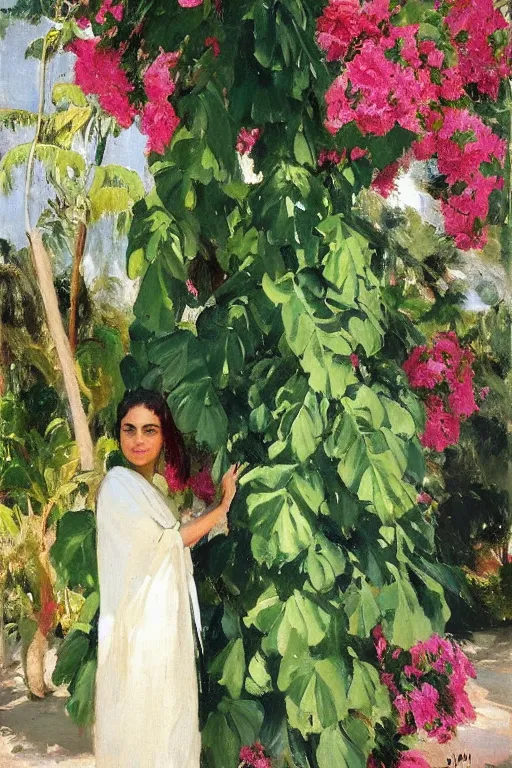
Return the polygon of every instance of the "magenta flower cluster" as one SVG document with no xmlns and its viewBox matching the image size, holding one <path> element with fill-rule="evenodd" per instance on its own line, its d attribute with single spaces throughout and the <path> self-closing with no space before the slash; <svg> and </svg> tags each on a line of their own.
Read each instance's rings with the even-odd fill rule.
<svg viewBox="0 0 512 768">
<path fill-rule="evenodd" d="M 420 439 L 424 446 L 439 451 L 459 441 L 461 421 L 478 410 L 474 390 L 473 354 L 470 349 L 461 347 L 456 334 L 452 332 L 442 332 L 435 336 L 430 346 L 423 345 L 415 348 L 402 366 L 412 388 L 417 390 L 423 395 L 426 411 L 426 421 L 425 430 Z M 485 395 L 482 389 L 480 396 Z"/>
<path fill-rule="evenodd" d="M 244 746 L 241 748 L 239 757 L 241 761 L 239 768 L 272 768 L 271 759 L 267 756 L 265 756 L 264 747 L 260 742 L 256 742 L 251 746 Z"/>
<path fill-rule="evenodd" d="M 207 467 L 203 467 L 200 471 L 193 475 L 186 481 L 181 480 L 176 468 L 171 464 L 167 464 L 165 468 L 164 475 L 170 491 L 174 493 L 178 493 L 190 489 L 197 498 L 209 505 L 214 500 L 216 489 L 210 471 Z"/>
<path fill-rule="evenodd" d="M 475 669 L 457 643 L 451 640 L 434 635 L 426 641 L 418 643 L 408 651 L 390 645 L 385 638 L 380 625 L 373 630 L 373 637 L 380 668 L 381 681 L 389 690 L 398 721 L 398 732 L 403 735 L 415 734 L 419 729 L 440 743 L 444 743 L 451 739 L 457 726 L 475 720 L 475 713 L 466 690 L 468 679 L 476 677 Z"/>
<path fill-rule="evenodd" d="M 512 48 L 509 36 L 496 34 L 508 27 L 502 13 L 494 8 L 492 0 L 447 0 L 439 4 L 442 14 L 440 42 L 424 38 L 419 24 L 393 25 L 393 14 L 401 9 L 398 3 L 392 11 L 388 0 L 330 0 L 317 22 L 318 44 L 326 53 L 327 61 L 341 61 L 342 71 L 326 92 L 327 130 L 335 135 L 345 124 L 354 122 L 364 135 L 384 136 L 397 124 L 419 136 L 412 149 L 416 159 L 437 157 L 440 173 L 447 176 L 447 195 L 441 202 L 447 232 L 460 248 L 481 247 L 486 243 L 485 221 L 489 210 L 489 195 L 502 183 L 496 174 L 482 172 L 482 164 L 492 162 L 502 166 L 505 154 L 505 145 L 477 115 L 468 112 L 465 98 L 467 85 L 477 89 L 481 95 L 497 98 L 500 82 L 512 72 L 511 58 Z M 388 195 L 400 165 L 395 163 L 377 179 L 376 189 Z"/>
</svg>

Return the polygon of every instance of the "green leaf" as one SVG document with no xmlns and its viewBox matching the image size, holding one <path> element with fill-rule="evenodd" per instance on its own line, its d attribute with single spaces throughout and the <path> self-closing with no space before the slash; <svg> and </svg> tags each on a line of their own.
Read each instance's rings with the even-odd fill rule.
<svg viewBox="0 0 512 768">
<path fill-rule="evenodd" d="M 396 434 L 411 438 L 415 435 L 416 429 L 414 419 L 408 411 L 397 403 L 386 398 L 383 401 L 391 430 Z"/>
<path fill-rule="evenodd" d="M 77 152 L 60 148 L 54 145 L 37 143 L 35 153 L 35 158 L 43 164 L 49 176 L 60 182 L 67 178 L 69 173 L 81 176 L 85 171 L 85 159 Z M 5 153 L 0 162 L 0 190 L 5 193 L 12 190 L 13 179 L 12 175 L 14 170 L 27 162 L 31 147 L 31 143 L 24 143 L 16 146 Z"/>
<path fill-rule="evenodd" d="M 318 747 L 316 753 L 318 768 L 332 768 L 333 765 L 337 768 L 366 768 L 367 756 L 360 749 L 346 734 L 346 733 L 336 725 L 321 733 Z"/>
<path fill-rule="evenodd" d="M 348 714 L 347 692 L 348 672 L 346 665 L 342 659 L 333 656 L 321 659 L 313 659 L 301 641 L 299 633 L 293 631 L 288 650 L 280 665 L 278 680 L 278 688 L 286 694 L 286 705 L 289 724 L 300 731 L 305 738 L 310 733 L 318 733 L 341 720 Z"/>
<path fill-rule="evenodd" d="M 408 457 L 408 445 L 382 425 L 385 415 L 385 411 L 377 395 L 366 387 L 360 387 L 355 399 L 343 398 L 345 413 L 338 416 L 334 424 L 333 431 L 326 444 L 326 450 L 329 455 L 340 459 L 338 470 L 340 477 L 349 489 L 358 495 L 360 500 L 369 503 L 384 524 L 388 524 L 416 506 L 416 489 L 404 480 Z"/>
<path fill-rule="evenodd" d="M 245 674 L 245 656 L 243 642 L 241 638 L 233 638 L 228 644 L 215 658 L 211 664 L 209 670 L 210 674 L 222 685 L 226 686 L 229 694 L 232 699 L 236 699 L 240 698 Z"/>
<path fill-rule="evenodd" d="M 272 679 L 268 671 L 265 658 L 261 652 L 257 651 L 250 661 L 248 668 L 248 676 L 245 682 L 245 688 L 248 693 L 254 696 L 260 696 L 273 690 Z"/>
<path fill-rule="evenodd" d="M 96 657 L 92 656 L 82 665 L 73 685 L 73 690 L 70 698 L 66 704 L 66 708 L 70 715 L 73 722 L 80 726 L 86 726 L 91 725 L 94 719 L 94 701 L 95 681 L 97 665 Z"/>
<path fill-rule="evenodd" d="M 284 603 L 280 600 L 274 585 L 270 585 L 260 596 L 255 606 L 249 611 L 244 619 L 246 626 L 256 626 L 265 636 L 262 642 L 262 650 L 268 654 L 278 652 L 281 656 L 285 655 L 294 632 L 303 639 L 306 644 L 313 647 L 319 644 L 325 637 L 330 621 L 330 616 L 316 601 L 313 594 L 296 590 Z"/>
<path fill-rule="evenodd" d="M 20 127 L 24 127 L 34 125 L 37 123 L 37 114 L 26 110 L 18 109 L 0 108 L 0 126 L 5 127 L 11 130 L 15 130 Z"/>
<path fill-rule="evenodd" d="M 358 587 L 354 579 L 344 594 L 344 609 L 349 621 L 349 633 L 361 637 L 369 637 L 372 629 L 374 628 L 381 618 L 381 611 L 372 590 L 370 585 L 363 576 Z"/>
<path fill-rule="evenodd" d="M 348 695 L 348 705 L 350 709 L 358 710 L 370 718 L 373 724 L 381 722 L 383 717 L 391 717 L 392 711 L 388 689 L 381 683 L 377 669 L 370 664 L 360 661 L 354 654 L 353 661 L 353 676 Z"/>
<path fill-rule="evenodd" d="M 210 712 L 206 725 L 202 733 L 202 741 L 209 765 L 215 768 L 224 768 L 238 765 L 240 748 L 244 745 L 252 745 L 258 738 L 263 721 L 263 709 L 259 702 L 240 699 L 235 701 L 224 698 L 219 704 L 217 710 Z"/>
<path fill-rule="evenodd" d="M 15 538 L 19 532 L 19 528 L 17 522 L 16 523 L 15 511 L 3 504 L 0 504 L 0 533 L 4 536 L 8 535 Z"/>
<path fill-rule="evenodd" d="M 54 86 L 52 92 L 52 101 L 55 105 L 59 105 L 62 102 L 79 107 L 87 107 L 88 104 L 86 96 L 78 85 L 70 83 L 65 83 L 57 82 Z"/>
<path fill-rule="evenodd" d="M 117 165 L 107 165 L 95 168 L 93 181 L 89 193 L 91 209 L 91 221 L 94 222 L 107 215 L 117 215 L 122 212 L 130 211 L 135 202 L 141 199 L 145 194 L 143 185 L 139 176 L 136 172 Z"/>
<path fill-rule="evenodd" d="M 339 547 L 332 543 L 323 535 L 317 534 L 314 542 L 310 545 L 305 565 L 305 567 L 312 585 L 316 591 L 321 592 L 329 591 L 334 585 L 336 578 L 344 572 L 346 564 L 345 556 Z"/>
<path fill-rule="evenodd" d="M 305 462 L 314 452 L 322 436 L 324 425 L 317 397 L 312 391 L 308 391 L 303 401 L 291 403 L 282 416 L 278 431 L 278 438 L 283 441 L 288 440 L 293 453 L 301 463 Z M 287 385 L 285 392 L 286 401 L 289 397 L 294 398 L 295 393 L 302 400 L 300 390 L 296 393 L 292 385 L 290 393 Z M 276 401 L 279 405 L 282 392 L 277 394 Z"/>
<path fill-rule="evenodd" d="M 57 652 L 57 663 L 52 676 L 52 682 L 57 686 L 70 683 L 76 676 L 79 671 L 83 661 L 89 651 L 90 644 L 89 637 L 84 633 L 73 628 L 65 638 Z"/>
<path fill-rule="evenodd" d="M 51 559 L 57 571 L 59 583 L 67 585 L 71 589 L 83 588 L 86 592 L 97 591 L 97 575 L 96 542 L 95 536 L 96 524 L 94 513 L 89 510 L 68 511 L 58 522 L 56 540 L 50 551 Z"/>
<path fill-rule="evenodd" d="M 300 552 L 309 546 L 313 534 L 308 512 L 303 513 L 293 498 L 286 490 L 282 490 L 249 494 L 247 501 L 247 506 L 249 517 L 249 526 L 254 535 L 252 542 L 252 551 L 257 561 L 269 564 L 275 562 L 289 562 L 295 559 Z"/>
<path fill-rule="evenodd" d="M 420 605 L 415 591 L 409 580 L 405 571 L 397 568 L 391 562 L 387 566 L 395 579 L 394 583 L 384 587 L 379 597 L 379 604 L 385 616 L 383 623 L 383 629 L 386 636 L 393 645 L 397 645 L 407 650 L 420 640 L 426 640 L 433 632 L 432 625 Z"/>
<path fill-rule="evenodd" d="M 81 107 L 71 106 L 66 109 L 55 112 L 50 115 L 45 122 L 43 138 L 48 143 L 54 144 L 67 150 L 71 149 L 72 143 L 77 134 L 87 123 L 90 119 L 92 114 L 92 109 L 86 105 L 85 107 Z"/>
<path fill-rule="evenodd" d="M 169 392 L 168 402 L 179 430 L 184 433 L 194 433 L 198 443 L 206 445 L 213 451 L 217 450 L 225 443 L 227 430 L 227 418 L 209 373 L 201 344 L 197 338 L 190 331 L 178 331 L 154 341 L 149 348 L 149 360 L 157 364 L 162 370 L 164 389 Z"/>
</svg>

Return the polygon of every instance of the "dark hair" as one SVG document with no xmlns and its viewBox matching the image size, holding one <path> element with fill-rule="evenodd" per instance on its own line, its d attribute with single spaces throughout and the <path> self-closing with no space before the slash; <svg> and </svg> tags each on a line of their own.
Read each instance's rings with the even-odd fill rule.
<svg viewBox="0 0 512 768">
<path fill-rule="evenodd" d="M 159 392 L 140 388 L 133 390 L 127 390 L 117 408 L 117 418 L 115 428 L 115 437 L 120 441 L 121 422 L 132 407 L 142 405 L 159 417 L 162 429 L 164 445 L 164 454 L 165 462 L 173 466 L 177 473 L 178 479 L 184 483 L 190 478 L 190 461 L 185 449 L 183 438 L 175 424 L 165 397 Z"/>
</svg>

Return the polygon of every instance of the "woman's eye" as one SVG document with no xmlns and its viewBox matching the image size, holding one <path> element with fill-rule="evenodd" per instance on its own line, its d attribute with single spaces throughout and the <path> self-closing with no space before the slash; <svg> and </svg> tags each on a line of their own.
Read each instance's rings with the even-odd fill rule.
<svg viewBox="0 0 512 768">
<path fill-rule="evenodd" d="M 156 430 L 154 429 L 148 429 L 147 431 L 146 429 L 146 434 L 156 434 Z"/>
</svg>

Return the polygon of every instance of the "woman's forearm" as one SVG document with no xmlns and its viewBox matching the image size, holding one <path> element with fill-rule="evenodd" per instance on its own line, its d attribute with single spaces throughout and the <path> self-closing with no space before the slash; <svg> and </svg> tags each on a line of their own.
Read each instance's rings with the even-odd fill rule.
<svg viewBox="0 0 512 768">
<path fill-rule="evenodd" d="M 210 532 L 212 528 L 220 522 L 226 515 L 229 510 L 229 504 L 223 500 L 218 506 L 209 512 L 186 523 L 180 527 L 180 533 L 185 547 L 189 547 L 194 545 L 202 538 Z"/>
</svg>

